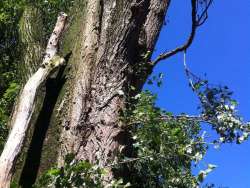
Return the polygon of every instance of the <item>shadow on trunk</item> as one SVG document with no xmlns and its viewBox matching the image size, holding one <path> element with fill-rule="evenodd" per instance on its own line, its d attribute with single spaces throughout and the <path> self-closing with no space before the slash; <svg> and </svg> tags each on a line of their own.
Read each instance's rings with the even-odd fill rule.
<svg viewBox="0 0 250 188">
<path fill-rule="evenodd" d="M 46 137 L 46 134 L 48 130 L 51 118 L 52 113 L 54 108 L 59 94 L 66 80 L 62 75 L 65 68 L 66 67 L 62 67 L 59 71 L 57 77 L 48 79 L 45 85 L 46 89 L 46 94 L 44 99 L 42 108 L 35 124 L 35 129 L 32 138 L 30 146 L 28 150 L 27 155 L 21 175 L 19 182 L 19 186 L 27 188 L 32 187 L 32 186 L 35 182 L 37 177 L 40 165 L 40 160 L 41 160 L 43 144 Z"/>
</svg>

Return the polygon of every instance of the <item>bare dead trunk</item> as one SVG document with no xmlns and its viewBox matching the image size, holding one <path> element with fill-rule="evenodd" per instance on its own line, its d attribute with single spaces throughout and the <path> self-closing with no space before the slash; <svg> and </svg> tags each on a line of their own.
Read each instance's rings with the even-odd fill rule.
<svg viewBox="0 0 250 188">
<path fill-rule="evenodd" d="M 20 62 L 18 65 L 18 69 L 19 77 L 23 79 L 21 81 L 22 88 L 27 81 L 38 69 L 41 65 L 43 53 L 45 48 L 44 32 L 43 23 L 43 19 L 41 11 L 36 7 L 34 3 L 30 2 L 24 8 L 24 10 L 19 22 L 19 40 L 20 58 Z M 45 90 L 43 85 L 38 91 L 34 105 L 34 111 L 30 121 L 29 129 L 26 135 L 21 153 L 17 160 L 15 167 L 15 173 L 12 181 L 17 181 L 20 175 L 24 164 L 23 162 L 27 154 L 27 151 L 29 147 L 35 127 L 34 124 L 37 120 L 39 112 L 40 112 L 45 95 Z M 16 101 L 14 107 L 12 117 L 16 115 L 18 103 L 20 101 Z M 10 122 L 9 125 L 13 125 L 13 122 Z M 17 97 L 18 100 L 21 97 Z"/>
<path fill-rule="evenodd" d="M 36 73 L 29 78 L 22 91 L 20 95 L 20 98 L 16 108 L 16 112 L 15 112 L 11 122 L 13 123 L 11 131 L 2 153 L 0 157 L 0 184 L 1 188 L 6 188 L 10 186 L 10 182 L 13 175 L 13 172 L 17 158 L 21 151 L 27 132 L 34 108 L 35 98 L 38 90 L 42 83 L 44 83 L 49 76 L 53 70 L 64 63 L 64 59 L 55 56 L 58 48 L 58 44 L 59 38 L 64 28 L 65 23 L 66 19 L 66 15 L 62 13 L 58 18 L 57 22 L 47 46 L 46 50 L 46 54 L 44 58 L 43 63 Z"/>
</svg>

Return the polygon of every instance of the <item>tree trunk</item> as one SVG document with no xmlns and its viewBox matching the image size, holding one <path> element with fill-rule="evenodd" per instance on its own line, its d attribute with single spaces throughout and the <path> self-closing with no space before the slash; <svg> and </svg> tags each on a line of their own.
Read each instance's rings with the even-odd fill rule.
<svg viewBox="0 0 250 188">
<path fill-rule="evenodd" d="M 56 104 L 53 108 L 53 113 L 48 121 L 51 130 L 55 130 L 56 126 L 61 128 L 55 132 L 48 131 L 43 144 L 43 151 L 39 164 L 44 171 L 48 166 L 49 160 L 44 158 L 44 154 L 48 156 L 47 148 L 50 151 L 49 156 L 53 158 L 58 157 L 58 166 L 62 166 L 66 155 L 70 153 L 75 154 L 76 159 L 82 159 L 105 166 L 117 160 L 118 155 L 122 152 L 127 152 L 126 148 L 129 144 L 130 137 L 127 133 L 126 127 L 120 119 L 120 112 L 125 109 L 130 97 L 134 95 L 140 91 L 147 77 L 151 72 L 153 67 L 149 63 L 151 55 L 163 23 L 170 0 L 84 0 L 80 0 L 73 10 L 77 10 L 72 23 L 70 23 L 68 32 L 65 34 L 60 53 L 65 54 L 72 51 L 65 73 L 67 80 L 58 96 L 55 96 Z M 60 130 L 60 140 L 55 142 L 59 143 L 59 148 L 55 151 L 56 145 L 50 142 L 58 132 Z M 23 171 L 23 176 L 28 178 L 27 171 Z M 131 86 L 136 87 L 136 91 L 131 90 Z"/>
<path fill-rule="evenodd" d="M 0 158 L 0 188 L 6 188 L 10 186 L 10 182 L 13 174 L 13 170 L 18 156 L 22 148 L 25 137 L 26 136 L 32 114 L 34 107 L 35 98 L 37 91 L 40 86 L 48 77 L 52 70 L 62 64 L 63 61 L 59 61 L 57 64 L 53 65 L 49 64 L 48 66 L 39 68 L 37 72 L 31 77 L 25 85 L 22 92 L 20 96 L 20 100 L 18 105 L 16 114 L 13 118 L 13 124 L 12 129 Z"/>
<path fill-rule="evenodd" d="M 81 26 L 81 34 L 78 40 L 80 44 L 74 49 L 72 59 L 74 68 L 73 72 L 74 78 L 70 81 L 70 85 L 64 97 L 63 104 L 67 110 L 63 113 L 62 121 L 61 146 L 58 160 L 59 166 L 62 165 L 65 155 L 71 153 L 75 154 L 77 159 L 83 159 L 94 163 L 98 162 L 102 167 L 114 161 L 127 144 L 128 140 L 126 132 L 126 128 L 120 120 L 120 112 L 126 107 L 126 103 L 129 99 L 135 93 L 130 91 L 130 86 L 133 85 L 137 88 L 137 92 L 141 89 L 146 79 L 152 68 L 148 62 L 158 36 L 165 17 L 165 13 L 169 3 L 169 0 L 145 0 L 141 1 L 129 0 L 110 1 L 92 0 L 86 3 L 85 21 Z M 144 60 L 143 56 L 150 51 L 150 55 Z"/>
<path fill-rule="evenodd" d="M 37 70 L 35 74 L 30 77 L 22 90 L 14 113 L 11 122 L 11 128 L 9 136 L 2 153 L 0 157 L 0 188 L 6 188 L 10 186 L 10 182 L 13 175 L 13 170 L 15 166 L 17 158 L 20 154 L 30 123 L 34 108 L 35 100 L 36 95 L 39 88 L 48 78 L 54 70 L 65 62 L 65 60 L 56 55 L 58 48 L 58 42 L 64 27 L 67 15 L 63 13 L 60 13 L 56 25 L 48 42 L 45 55 L 41 67 Z"/>
<path fill-rule="evenodd" d="M 43 32 L 43 26 L 42 15 L 39 10 L 34 5 L 30 4 L 25 7 L 24 11 L 19 23 L 19 31 L 20 45 L 22 57 L 21 62 L 19 67 L 20 75 L 23 79 L 23 83 L 25 83 L 37 70 L 42 60 L 43 41 L 42 42 Z"/>
</svg>

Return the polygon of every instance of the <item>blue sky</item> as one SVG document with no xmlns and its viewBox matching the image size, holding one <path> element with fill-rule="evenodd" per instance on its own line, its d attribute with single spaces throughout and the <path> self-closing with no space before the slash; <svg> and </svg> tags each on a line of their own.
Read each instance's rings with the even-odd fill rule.
<svg viewBox="0 0 250 188">
<path fill-rule="evenodd" d="M 250 45 L 250 1 L 246 0 L 215 0 L 209 11 L 209 17 L 207 21 L 198 31 L 194 41 L 187 53 L 187 63 L 190 69 L 195 73 L 199 75 L 207 74 L 206 78 L 212 83 L 216 84 L 227 85 L 234 93 L 233 97 L 239 102 L 238 112 L 243 116 L 246 121 L 250 121 Z M 197 98 L 188 86 L 183 67 L 183 54 L 179 54 L 169 59 L 161 62 L 154 70 L 154 74 L 161 72 L 165 74 L 162 88 L 148 86 L 144 87 L 158 93 L 157 105 L 176 114 L 184 112 L 191 114 L 197 114 L 197 108 L 198 102 Z M 204 161 L 208 163 L 217 164 L 218 168 L 207 177 L 206 182 L 211 182 L 219 186 L 234 188 L 250 188 L 250 140 L 240 145 L 232 144 L 223 145 L 220 150 L 209 149 Z M 154 55 L 154 57 L 161 52 L 172 49 L 181 44 L 186 40 L 190 31 L 191 24 L 190 9 L 190 0 L 173 0 L 166 19 L 168 20 L 167 24 L 162 31 Z"/>
</svg>

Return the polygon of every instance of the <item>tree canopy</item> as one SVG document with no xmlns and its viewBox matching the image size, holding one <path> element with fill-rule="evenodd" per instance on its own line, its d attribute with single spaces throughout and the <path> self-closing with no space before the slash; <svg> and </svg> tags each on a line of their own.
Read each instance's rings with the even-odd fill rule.
<svg viewBox="0 0 250 188">
<path fill-rule="evenodd" d="M 75 153 L 69 153 L 64 157 L 64 166 L 55 165 L 41 174 L 32 187 L 146 187 L 184 187 L 196 187 L 203 186 L 203 182 L 207 175 L 215 169 L 217 164 L 206 164 L 206 168 L 202 169 L 195 175 L 192 170 L 201 162 L 209 147 L 218 147 L 223 144 L 232 143 L 240 144 L 247 140 L 250 133 L 249 122 L 244 122 L 242 118 L 237 111 L 237 101 L 233 99 L 233 92 L 226 86 L 213 84 L 208 80 L 195 74 L 188 66 L 186 62 L 186 54 L 195 37 L 196 31 L 207 21 L 209 8 L 213 2 L 212 0 L 191 0 L 191 31 L 186 42 L 182 45 L 172 50 L 162 53 L 155 59 L 150 59 L 153 52 L 149 50 L 141 49 L 142 53 L 137 72 L 140 78 L 146 66 L 152 67 L 161 61 L 181 52 L 184 54 L 183 67 L 189 86 L 199 101 L 199 115 L 195 116 L 184 114 L 177 115 L 159 108 L 156 104 L 157 94 L 138 88 L 133 80 L 127 87 L 127 94 L 118 89 L 118 96 L 125 96 L 124 108 L 119 110 L 119 122 L 123 128 L 126 124 L 126 134 L 128 147 L 120 148 L 123 152 L 117 154 L 117 160 L 111 161 L 104 165 L 77 158 Z M 31 16 L 24 13 L 30 8 L 31 12 L 36 9 L 40 11 L 41 20 L 36 19 L 32 21 L 37 26 L 41 26 L 43 30 L 37 29 L 35 41 L 39 41 L 43 47 L 52 32 L 58 13 L 63 11 L 69 14 L 69 21 L 66 30 L 74 27 L 73 23 L 76 18 L 75 10 L 81 1 L 63 0 L 42 0 L 30 1 L 26 0 L 16 1 L 1 0 L 0 5 L 0 120 L 0 151 L 2 152 L 8 133 L 12 129 L 8 125 L 11 120 L 13 109 L 27 79 L 24 75 L 23 63 L 25 50 L 29 49 L 23 40 L 21 31 L 24 26 L 25 16 Z M 202 123 L 209 124 L 217 134 L 217 138 L 211 141 L 202 130 Z M 147 78 L 147 83 L 161 88 L 163 73 Z M 13 177 L 12 187 L 18 187 L 20 182 Z M 111 179 L 106 179 L 111 170 L 113 174 Z M 203 187 L 215 187 L 212 183 Z M 115 97 L 111 96 L 107 103 Z M 103 106 L 99 107 L 101 109 L 106 106 L 106 102 Z M 66 41 L 62 39 L 61 46 Z M 59 114 L 61 109 L 56 109 Z M 59 53 L 63 54 L 63 48 Z M 71 75 L 67 75 L 69 80 Z"/>
</svg>

